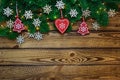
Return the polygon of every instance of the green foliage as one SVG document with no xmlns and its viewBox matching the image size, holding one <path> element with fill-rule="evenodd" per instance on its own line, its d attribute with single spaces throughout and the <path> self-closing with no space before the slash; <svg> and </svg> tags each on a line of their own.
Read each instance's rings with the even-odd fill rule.
<svg viewBox="0 0 120 80">
<path fill-rule="evenodd" d="M 16 1 L 17 1 L 18 5 L 20 19 L 22 20 L 24 25 L 28 27 L 28 31 L 31 33 L 35 33 L 36 31 L 36 29 L 33 24 L 32 25 L 33 20 L 26 20 L 24 16 L 23 15 L 26 9 L 27 10 L 32 10 L 32 11 L 34 14 L 33 19 L 36 18 L 40 18 L 40 19 L 42 22 L 41 26 L 39 26 L 40 30 L 41 33 L 45 33 L 49 32 L 48 20 L 47 19 L 49 19 L 51 21 L 53 21 L 60 17 L 60 11 L 55 7 L 56 3 L 57 0 L 17 0 L 0 0 L 0 22 L 4 22 L 10 20 L 8 19 L 12 19 L 14 22 L 16 13 L 15 11 L 16 9 Z M 120 3 L 120 0 L 62 0 L 66 5 L 65 4 L 65 9 L 63 11 L 64 17 L 68 18 L 72 24 L 76 22 L 82 18 L 82 10 L 85 10 L 89 8 L 90 11 L 91 9 L 91 15 L 90 17 L 98 21 L 99 24 L 103 26 L 106 26 L 109 22 L 107 11 L 110 9 L 113 9 L 118 10 L 118 3 Z M 9 38 L 12 39 L 17 38 L 15 37 L 19 35 L 18 34 L 14 32 L 10 32 L 8 28 L 0 28 L 0 36 L 4 36 Z M 13 16 L 10 16 L 9 18 L 3 15 L 3 9 L 7 7 L 9 7 L 8 6 L 14 10 Z M 46 4 L 48 4 L 52 6 L 52 11 L 49 15 L 44 13 L 42 9 Z M 76 18 L 71 18 L 69 14 L 70 9 L 76 9 L 78 12 L 78 14 Z M 66 32 L 70 32 L 72 29 L 71 24 Z M 38 15 L 41 14 L 43 15 Z"/>
</svg>

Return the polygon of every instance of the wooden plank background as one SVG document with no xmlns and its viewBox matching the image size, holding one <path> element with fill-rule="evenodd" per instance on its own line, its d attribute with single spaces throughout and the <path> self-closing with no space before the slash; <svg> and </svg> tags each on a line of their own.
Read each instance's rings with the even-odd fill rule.
<svg viewBox="0 0 120 80">
<path fill-rule="evenodd" d="M 30 39 L 27 38 L 26 33 L 24 36 L 26 37 L 25 41 L 26 40 L 24 44 L 20 45 L 16 44 L 16 41 L 5 39 L 7 38 L 0 38 L 0 80 L 120 80 L 120 14 L 117 14 L 117 16 L 113 18 L 110 19 L 110 23 L 108 27 L 102 28 L 100 30 L 96 31 L 91 28 L 91 24 L 92 20 L 89 20 L 88 22 L 91 34 L 85 36 L 81 36 L 75 32 L 78 28 L 79 22 L 78 23 L 73 25 L 73 30 L 72 32 L 61 35 L 52 28 L 52 23 L 50 23 L 50 27 L 51 31 L 49 34 L 44 35 L 44 39 L 42 41 L 38 41 Z"/>
</svg>

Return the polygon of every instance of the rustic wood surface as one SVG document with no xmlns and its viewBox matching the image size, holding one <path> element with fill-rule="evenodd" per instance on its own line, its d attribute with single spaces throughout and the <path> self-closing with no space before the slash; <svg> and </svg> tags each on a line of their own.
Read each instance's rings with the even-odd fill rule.
<svg viewBox="0 0 120 80">
<path fill-rule="evenodd" d="M 43 65 L 50 66 L 54 65 L 52 66 L 59 65 L 76 65 L 80 66 L 85 65 L 120 65 L 120 54 L 119 49 L 19 49 L 21 50 L 17 49 L 16 50 L 10 49 L 3 49 L 5 50 L 0 50 L 0 65 L 37 65 L 41 66 Z"/>
<path fill-rule="evenodd" d="M 79 22 L 77 24 L 73 24 L 73 30 L 72 32 L 61 35 L 56 31 L 52 28 L 52 23 L 49 23 L 51 31 L 49 34 L 45 34 L 43 40 L 41 41 L 37 41 L 32 39 L 28 39 L 26 34 L 24 35 L 25 39 L 25 43 L 21 45 L 16 44 L 16 40 L 9 40 L 5 38 L 0 38 L 0 80 L 120 80 L 120 14 L 119 14 L 115 17 L 110 19 L 110 23 L 108 27 L 102 28 L 97 31 L 93 30 L 90 23 L 94 21 L 90 20 L 87 21 L 89 25 L 90 30 L 90 34 L 85 36 L 81 36 L 75 32 L 78 30 Z"/>
<path fill-rule="evenodd" d="M 44 36 L 44 39 L 40 41 L 37 41 L 33 39 L 31 39 L 26 36 L 25 43 L 21 45 L 17 45 L 16 42 L 17 41 L 8 40 L 4 38 L 0 38 L 1 39 L 0 42 L 1 46 L 0 44 L 0 48 L 120 48 L 120 32 L 100 32 L 90 33 L 90 35 L 82 36 L 81 36 L 75 32 L 68 33 L 64 35 L 62 35 L 56 32 L 52 32 Z"/>
<path fill-rule="evenodd" d="M 4 66 L 0 66 L 0 70 L 1 74 L 0 75 L 0 79 L 5 80 L 120 80 L 120 66 L 118 65 L 98 65 L 92 66 L 88 65 L 90 66 L 6 66 L 8 67 Z"/>
</svg>

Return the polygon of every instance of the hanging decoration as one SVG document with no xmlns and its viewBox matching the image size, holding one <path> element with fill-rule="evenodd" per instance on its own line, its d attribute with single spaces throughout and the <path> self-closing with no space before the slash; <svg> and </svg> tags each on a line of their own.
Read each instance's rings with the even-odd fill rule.
<svg viewBox="0 0 120 80">
<path fill-rule="evenodd" d="M 83 21 L 80 25 L 79 28 L 78 33 L 84 36 L 84 35 L 89 34 L 89 31 L 87 26 L 88 26 L 84 19 L 84 18 L 83 16 Z"/>
<path fill-rule="evenodd" d="M 68 19 L 63 17 L 63 15 L 62 8 L 63 10 L 65 5 L 62 1 L 58 1 L 56 5 L 56 7 L 60 10 L 61 18 L 57 19 L 56 21 L 55 19 L 55 24 L 57 28 L 60 32 L 61 33 L 63 34 L 63 32 L 64 34 L 67 29 L 69 25 L 69 20 Z"/>
<path fill-rule="evenodd" d="M 70 32 L 74 26 L 72 26 L 72 24 L 76 24 L 81 18 L 83 18 L 81 23 L 77 32 L 78 33 L 82 35 L 85 35 L 90 33 L 86 22 L 90 20 L 88 19 L 92 19 L 96 22 L 89 23 L 92 24 L 92 29 L 97 30 L 103 26 L 107 26 L 109 23 L 109 18 L 114 18 L 117 14 L 119 10 L 119 8 L 118 6 L 120 2 L 120 0 L 97 0 L 54 0 L 56 1 L 50 0 L 44 0 L 46 1 L 41 0 L 35 1 L 37 0 L 16 0 L 20 3 L 15 3 L 17 2 L 13 0 L 1 0 L 0 7 L 1 5 L 0 14 L 0 36 L 4 36 L 10 39 L 17 39 L 17 43 L 20 44 L 24 43 L 26 37 L 22 35 L 25 33 L 27 33 L 27 37 L 30 38 L 37 40 L 39 40 L 38 41 L 43 39 L 43 35 L 48 33 L 49 31 L 50 33 L 49 21 L 51 24 L 51 22 L 55 24 L 55 28 L 62 34 L 63 34 L 66 32 Z M 19 11 L 18 8 L 18 4 L 19 6 Z M 6 3 L 7 1 L 7 5 Z M 24 2 L 24 6 L 23 4 Z"/>
<path fill-rule="evenodd" d="M 24 26 L 22 22 L 19 18 L 18 7 L 17 6 L 17 2 L 16 5 L 16 13 L 17 13 L 15 22 L 14 23 L 13 31 L 15 31 L 19 33 L 21 33 L 21 31 L 25 30 Z"/>
</svg>

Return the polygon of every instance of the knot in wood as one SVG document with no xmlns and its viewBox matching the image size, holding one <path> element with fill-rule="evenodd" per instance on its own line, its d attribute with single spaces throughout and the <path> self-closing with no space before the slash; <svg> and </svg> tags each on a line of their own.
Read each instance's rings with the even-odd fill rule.
<svg viewBox="0 0 120 80">
<path fill-rule="evenodd" d="M 75 57 L 76 55 L 76 53 L 75 52 L 71 52 L 69 53 L 70 57 Z"/>
</svg>

